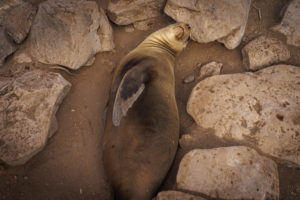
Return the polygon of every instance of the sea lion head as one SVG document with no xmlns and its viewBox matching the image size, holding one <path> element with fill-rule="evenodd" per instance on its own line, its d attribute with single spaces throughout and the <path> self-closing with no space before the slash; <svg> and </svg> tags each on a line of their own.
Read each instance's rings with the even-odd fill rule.
<svg viewBox="0 0 300 200">
<path fill-rule="evenodd" d="M 181 52 L 187 45 L 190 35 L 190 29 L 191 29 L 189 25 L 185 23 L 176 23 L 170 25 L 151 34 L 145 41 L 147 43 L 153 43 L 153 45 L 161 45 L 161 48 L 170 49 L 173 53 L 177 54 Z"/>
</svg>

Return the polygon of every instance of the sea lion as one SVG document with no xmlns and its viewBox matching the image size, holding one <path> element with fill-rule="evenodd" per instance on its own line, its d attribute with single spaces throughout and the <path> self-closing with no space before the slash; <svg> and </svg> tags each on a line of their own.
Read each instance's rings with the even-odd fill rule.
<svg viewBox="0 0 300 200">
<path fill-rule="evenodd" d="M 113 189 L 116 199 L 144 200 L 151 199 L 167 174 L 175 156 L 178 144 L 179 130 L 179 119 L 177 106 L 175 98 L 175 87 L 174 64 L 175 56 L 186 47 L 190 34 L 190 29 L 189 25 L 182 23 L 177 23 L 168 26 L 153 33 L 149 36 L 138 46 L 122 59 L 120 63 L 114 72 L 107 112 L 102 147 L 104 168 L 109 181 Z"/>
</svg>

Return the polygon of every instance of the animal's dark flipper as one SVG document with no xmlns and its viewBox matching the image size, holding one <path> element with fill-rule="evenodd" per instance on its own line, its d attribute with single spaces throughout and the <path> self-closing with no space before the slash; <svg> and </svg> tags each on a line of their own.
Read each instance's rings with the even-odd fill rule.
<svg viewBox="0 0 300 200">
<path fill-rule="evenodd" d="M 122 118 L 124 116 L 126 116 L 126 114 L 129 109 L 143 92 L 145 88 L 147 83 L 153 78 L 153 72 L 151 72 L 151 65 L 154 63 L 147 60 L 145 60 L 140 62 L 126 72 L 121 81 L 118 88 L 115 99 L 113 108 L 112 119 L 114 126 L 119 126 Z"/>
</svg>

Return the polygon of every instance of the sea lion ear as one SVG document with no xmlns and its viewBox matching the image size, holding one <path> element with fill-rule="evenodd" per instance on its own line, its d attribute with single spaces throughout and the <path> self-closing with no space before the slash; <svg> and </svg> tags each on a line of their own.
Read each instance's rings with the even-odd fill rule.
<svg viewBox="0 0 300 200">
<path fill-rule="evenodd" d="M 184 28 L 180 26 L 178 26 L 174 28 L 175 34 L 175 38 L 179 40 L 181 40 L 184 35 Z"/>
<path fill-rule="evenodd" d="M 126 72 L 121 81 L 117 91 L 114 103 L 112 117 L 112 121 L 114 125 L 115 126 L 119 126 L 122 118 L 124 116 L 126 116 L 127 112 L 142 93 L 145 88 L 146 84 L 150 81 L 153 75 L 151 74 L 153 74 L 150 70 L 150 63 L 148 62 L 141 62 Z"/>
</svg>

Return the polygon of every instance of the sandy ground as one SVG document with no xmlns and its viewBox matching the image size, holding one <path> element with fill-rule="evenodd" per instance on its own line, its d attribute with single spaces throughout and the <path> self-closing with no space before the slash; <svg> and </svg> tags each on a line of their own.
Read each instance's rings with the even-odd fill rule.
<svg viewBox="0 0 300 200">
<path fill-rule="evenodd" d="M 15 200 L 70 200 L 84 199 L 91 200 L 95 199 L 100 200 L 108 199 L 110 195 L 109 188 L 105 180 L 101 159 L 100 144 L 104 121 L 104 112 L 108 97 L 112 71 L 120 59 L 136 46 L 152 32 L 173 22 L 170 18 L 162 15 L 157 21 L 152 30 L 127 33 L 123 27 L 113 25 L 116 48 L 113 52 L 97 54 L 95 63 L 91 66 L 83 68 L 77 71 L 71 76 L 64 72 L 59 71 L 73 86 L 57 113 L 59 128 L 55 135 L 50 139 L 44 150 L 35 156 L 25 166 L 11 167 L 0 165 L 0 199 Z M 192 131 L 200 131 L 203 138 L 198 148 L 209 148 L 234 145 L 234 143 L 220 140 L 200 130 L 195 130 L 193 121 L 186 111 L 186 104 L 190 93 L 196 82 L 189 84 L 183 84 L 182 80 L 185 76 L 195 73 L 196 66 L 200 63 L 205 64 L 211 61 L 217 61 L 224 64 L 222 74 L 244 72 L 245 70 L 242 66 L 241 48 L 251 39 L 261 34 L 273 36 L 285 41 L 285 38 L 281 35 L 270 31 L 269 28 L 280 22 L 280 11 L 289 0 L 267 0 L 261 1 L 257 0 L 253 3 L 261 9 L 262 19 L 259 20 L 257 9 L 251 8 L 246 32 L 243 41 L 239 47 L 234 50 L 228 50 L 222 44 L 215 42 L 204 44 L 199 44 L 191 41 L 181 55 L 177 58 L 175 67 L 177 100 L 181 121 L 181 135 Z M 279 164 L 280 188 L 280 200 L 293 200 L 300 199 L 300 170 Z M 185 151 L 179 148 L 174 164 L 160 190 L 176 189 L 176 184 L 175 178 L 179 163 Z M 289 46 L 293 57 L 286 63 L 300 66 L 300 49 Z M 106 7 L 106 1 L 98 2 L 102 7 Z M 28 0 L 35 4 L 43 0 Z"/>
</svg>

